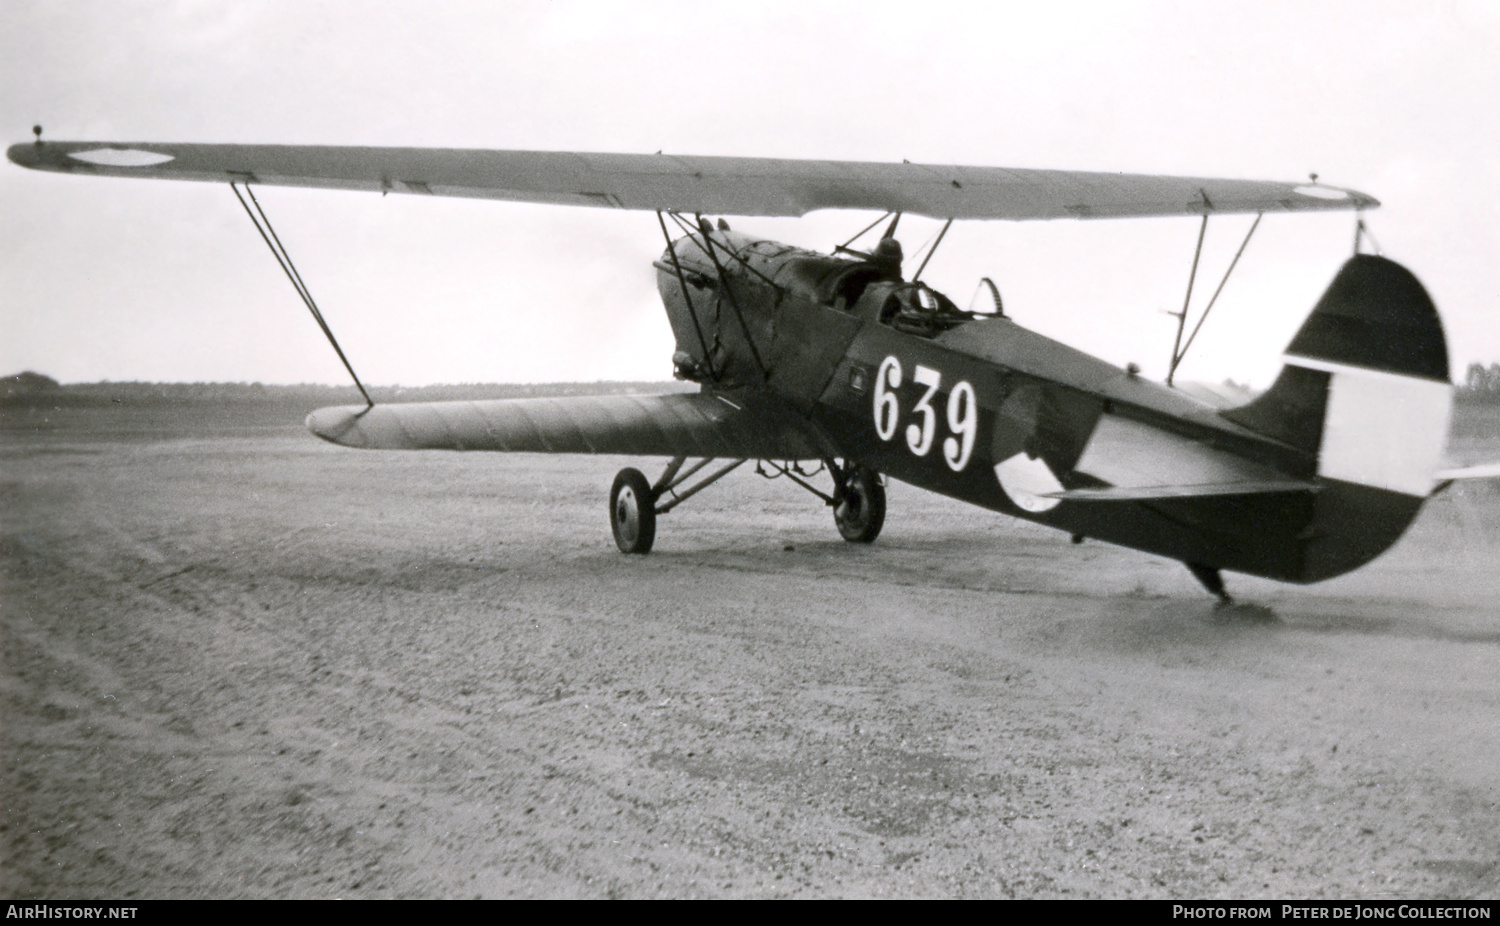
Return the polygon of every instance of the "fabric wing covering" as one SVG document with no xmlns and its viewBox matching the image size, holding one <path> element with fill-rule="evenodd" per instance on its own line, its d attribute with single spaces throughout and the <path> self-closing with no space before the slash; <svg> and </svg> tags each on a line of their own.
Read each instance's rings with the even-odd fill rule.
<svg viewBox="0 0 1500 926">
<path fill-rule="evenodd" d="M 628 395 L 396 404 L 323 408 L 308 415 L 307 426 L 314 434 L 336 444 L 365 449 L 429 449 L 800 460 L 826 458 L 835 455 L 809 424 L 775 410 L 740 408 L 707 393 L 659 395 Z"/>
<path fill-rule="evenodd" d="M 454 149 L 42 141 L 12 145 L 9 160 L 28 168 L 77 174 L 330 188 L 718 215 L 799 216 L 821 208 L 891 211 L 948 219 L 1003 219 L 1108 218 L 1286 211 L 1356 210 L 1379 206 L 1377 199 L 1356 191 L 1317 184 L 1051 170 L 788 159 Z"/>
</svg>

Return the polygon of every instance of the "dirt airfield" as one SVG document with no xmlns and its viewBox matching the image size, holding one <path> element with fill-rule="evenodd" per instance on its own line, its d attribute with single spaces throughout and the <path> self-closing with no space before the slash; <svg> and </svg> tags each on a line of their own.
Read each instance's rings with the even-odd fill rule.
<svg viewBox="0 0 1500 926">
<path fill-rule="evenodd" d="M 1471 483 L 1435 498 L 1396 549 L 1354 575 L 1308 588 L 1228 576 L 1244 607 L 1219 610 L 1179 564 L 1053 532 L 893 484 L 885 535 L 871 548 L 842 543 L 821 503 L 794 486 L 741 471 L 663 518 L 652 556 L 620 556 L 609 535 L 604 499 L 622 459 L 355 451 L 326 446 L 300 429 L 300 417 L 96 408 L 50 415 L 41 431 L 9 413 L 0 442 L 3 649 L 0 895 L 15 898 L 288 897 L 1496 897 L 1500 879 L 1500 485 Z M 1456 456 L 1500 460 L 1500 414 L 1471 410 L 1457 422 Z"/>
</svg>

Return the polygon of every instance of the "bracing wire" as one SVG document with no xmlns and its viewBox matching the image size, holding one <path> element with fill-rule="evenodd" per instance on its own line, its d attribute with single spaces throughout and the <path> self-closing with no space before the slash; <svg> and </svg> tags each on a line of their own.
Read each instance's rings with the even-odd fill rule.
<svg viewBox="0 0 1500 926">
<path fill-rule="evenodd" d="M 310 292 L 276 233 L 267 215 L 247 182 L 244 191 L 249 196 L 249 203 L 241 194 L 236 183 L 230 182 L 231 189 L 296 291 L 327 338 L 367 404 L 367 408 L 373 408 L 374 402 L 358 377 L 316 304 Z"/>
</svg>

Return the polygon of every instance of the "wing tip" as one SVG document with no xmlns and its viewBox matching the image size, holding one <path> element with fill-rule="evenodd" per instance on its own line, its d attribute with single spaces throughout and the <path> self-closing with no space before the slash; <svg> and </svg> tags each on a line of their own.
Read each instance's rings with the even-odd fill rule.
<svg viewBox="0 0 1500 926">
<path fill-rule="evenodd" d="M 1302 208 L 1338 210 L 1348 209 L 1359 210 L 1378 208 L 1382 205 L 1377 198 L 1358 190 L 1325 185 L 1315 182 L 1295 185 L 1291 191 L 1299 197 L 1297 203 Z"/>
<path fill-rule="evenodd" d="M 339 445 L 353 447 L 363 447 L 368 443 L 358 426 L 362 416 L 368 409 L 348 406 L 320 408 L 310 413 L 305 420 L 305 426 L 314 435 L 326 441 Z"/>
<path fill-rule="evenodd" d="M 41 155 L 44 143 L 37 141 L 12 144 L 7 150 L 7 157 L 10 161 L 23 167 L 35 169 L 41 166 Z"/>
</svg>

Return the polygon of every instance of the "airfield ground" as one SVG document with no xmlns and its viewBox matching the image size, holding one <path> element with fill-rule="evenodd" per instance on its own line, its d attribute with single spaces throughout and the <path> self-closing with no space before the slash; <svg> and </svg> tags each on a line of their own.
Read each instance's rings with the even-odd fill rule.
<svg viewBox="0 0 1500 926">
<path fill-rule="evenodd" d="M 0 439 L 3 659 L 0 675 L 0 895 L 13 898 L 618 896 L 1495 897 L 1500 874 L 1500 486 L 1473 483 L 1436 498 L 1396 549 L 1355 575 L 1306 589 L 1232 576 L 1231 589 L 1253 606 L 1219 611 L 1179 564 L 1066 536 L 894 485 L 885 535 L 871 548 L 839 542 L 826 509 L 794 486 L 740 473 L 663 518 L 651 557 L 618 555 L 603 510 L 618 459 L 347 451 L 302 432 L 299 416 L 182 408 L 65 409 L 44 423 L 7 413 Z M 1464 463 L 1500 458 L 1500 412 L 1466 409 L 1454 447 Z"/>
</svg>

